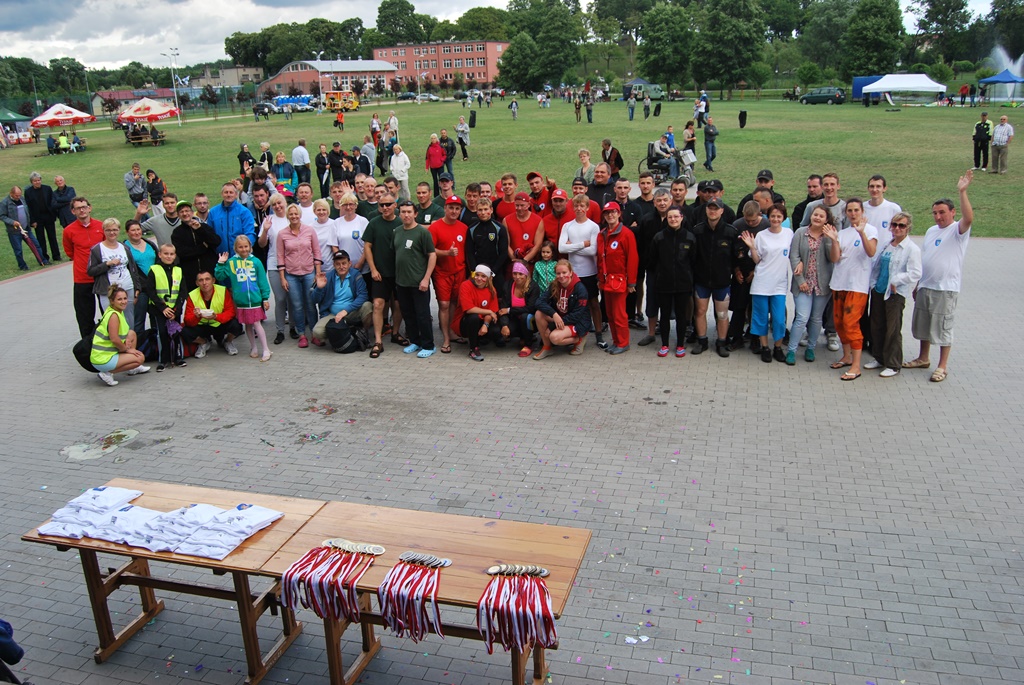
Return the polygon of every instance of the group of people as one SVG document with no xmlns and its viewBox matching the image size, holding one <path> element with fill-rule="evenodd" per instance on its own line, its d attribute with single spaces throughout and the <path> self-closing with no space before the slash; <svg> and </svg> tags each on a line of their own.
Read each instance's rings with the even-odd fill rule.
<svg viewBox="0 0 1024 685">
<path fill-rule="evenodd" d="M 975 124 L 972 137 L 974 145 L 974 163 L 973 170 L 989 171 L 993 173 L 1005 174 L 1008 169 L 1008 148 L 1014 137 L 1014 128 L 1009 124 L 1007 115 L 1000 115 L 998 125 L 990 119 L 987 111 L 983 111 L 980 116 L 980 120 Z M 989 152 L 991 148 L 991 170 L 989 170 Z"/>
</svg>

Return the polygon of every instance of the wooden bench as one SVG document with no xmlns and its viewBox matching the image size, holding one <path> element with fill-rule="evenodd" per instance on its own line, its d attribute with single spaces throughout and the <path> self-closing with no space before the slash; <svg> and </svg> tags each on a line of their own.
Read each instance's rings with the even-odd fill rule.
<svg viewBox="0 0 1024 685">
<path fill-rule="evenodd" d="M 501 563 L 535 564 L 551 571 L 546 579 L 556 620 L 563 612 L 591 538 L 590 530 L 347 503 L 318 501 L 115 478 L 106 485 L 134 489 L 144 492 L 133 504 L 167 512 L 187 504 L 201 502 L 227 508 L 244 501 L 282 511 L 286 516 L 244 542 L 222 561 L 171 553 L 154 553 L 144 549 L 87 538 L 80 540 L 41 536 L 36 529 L 24 534 L 22 540 L 54 546 L 61 551 L 78 550 L 101 645 L 93 656 L 100 664 L 165 607 L 155 596 L 156 588 L 236 602 L 249 673 L 246 683 L 257 684 L 303 629 L 290 609 L 279 604 L 280 580 L 288 567 L 326 539 L 337 537 L 383 545 L 387 553 L 378 557 L 359 583 L 361 654 L 346 671 L 343 666 L 340 641 L 351 622 L 324 620 L 328 669 L 331 685 L 352 685 L 382 646 L 372 626 L 383 624 L 379 612 L 373 610 L 376 589 L 404 551 L 420 551 L 452 559 L 452 565 L 442 571 L 438 597 L 445 636 L 483 640 L 475 625 L 448 623 L 443 616 L 445 606 L 475 610 L 481 594 L 491 578 L 485 572 L 488 567 Z M 218 575 L 231 574 L 234 585 L 232 590 L 152 576 L 148 562 L 155 561 L 208 569 Z M 106 598 L 123 585 L 139 587 L 143 612 L 115 634 Z M 261 654 L 256 622 L 266 610 L 281 611 L 283 634 L 268 654 Z M 544 647 L 534 648 L 532 684 L 542 685 L 547 672 Z M 512 684 L 524 685 L 527 653 L 511 654 Z M 100 552 L 131 558 L 121 568 L 102 573 L 97 557 Z M 273 579 L 272 587 L 257 597 L 250 592 L 249 579 L 253 576 Z"/>
<path fill-rule="evenodd" d="M 476 609 L 480 597 L 491 578 L 485 572 L 488 567 L 501 563 L 536 564 L 551 571 L 546 580 L 551 597 L 554 616 L 558 619 L 565 607 L 591 538 L 591 530 L 407 510 L 330 501 L 310 519 L 263 567 L 264 572 L 279 578 L 290 565 L 326 539 L 334 537 L 383 545 L 388 552 L 378 557 L 358 585 L 361 601 L 361 653 L 346 672 L 343 667 L 339 641 L 351 622 L 324 619 L 330 685 L 352 685 L 382 646 L 374 634 L 373 625 L 382 625 L 380 613 L 371 609 L 377 588 L 404 551 L 418 551 L 452 559 L 452 565 L 442 571 L 438 597 L 442 616 L 442 630 L 446 636 L 483 640 L 475 625 L 449 624 L 444 617 L 444 606 Z M 542 685 L 547 672 L 544 647 L 533 649 L 533 684 Z M 512 684 L 523 685 L 528 654 L 512 653 Z"/>
<path fill-rule="evenodd" d="M 132 504 L 162 511 L 170 511 L 190 503 L 209 503 L 226 509 L 243 502 L 265 506 L 284 513 L 284 517 L 251 537 L 221 561 L 166 552 L 154 552 L 141 548 L 87 538 L 77 540 L 39 535 L 36 528 L 25 534 L 21 540 L 53 546 L 61 551 L 76 550 L 79 554 L 99 639 L 94 658 L 97 663 L 103 663 L 124 643 L 164 609 L 164 603 L 156 599 L 154 590 L 163 590 L 236 602 L 248 671 L 247 684 L 256 685 L 303 630 L 291 610 L 278 604 L 279 583 L 277 578 L 263 594 L 255 595 L 250 588 L 250 577 L 266 575 L 260 569 L 325 503 L 320 501 L 116 478 L 106 485 L 139 490 L 145 493 Z M 216 575 L 230 574 L 232 581 L 231 589 L 158 577 L 151 574 L 150 560 L 209 570 Z M 138 587 L 143 612 L 115 633 L 107 600 L 119 587 Z M 261 651 L 256 621 L 268 610 L 282 617 L 282 634 L 266 656 Z M 98 552 L 130 558 L 121 567 L 104 573 L 100 568 Z"/>
<path fill-rule="evenodd" d="M 163 145 L 166 141 L 166 133 L 159 131 L 156 138 L 153 138 L 149 133 L 145 134 L 138 134 L 126 136 L 126 143 L 130 143 L 134 146 L 151 145 Z"/>
</svg>

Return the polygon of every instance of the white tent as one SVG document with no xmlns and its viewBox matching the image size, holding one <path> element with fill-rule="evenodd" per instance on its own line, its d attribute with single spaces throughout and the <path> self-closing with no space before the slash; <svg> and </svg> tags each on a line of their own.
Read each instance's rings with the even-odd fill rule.
<svg viewBox="0 0 1024 685">
<path fill-rule="evenodd" d="M 889 74 L 862 89 L 863 93 L 888 92 L 945 92 L 947 87 L 933 81 L 924 74 Z"/>
</svg>

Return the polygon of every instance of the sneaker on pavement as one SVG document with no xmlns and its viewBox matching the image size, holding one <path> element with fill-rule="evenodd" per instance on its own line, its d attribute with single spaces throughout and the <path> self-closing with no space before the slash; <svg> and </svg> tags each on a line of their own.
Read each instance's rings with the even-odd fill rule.
<svg viewBox="0 0 1024 685">
<path fill-rule="evenodd" d="M 686 350 L 684 346 L 677 346 L 675 353 L 675 358 L 682 358 L 686 356 Z"/>
<path fill-rule="evenodd" d="M 554 353 L 553 348 L 549 347 L 542 347 L 532 358 L 535 360 L 541 360 L 546 358 L 550 356 Z"/>
<path fill-rule="evenodd" d="M 298 348 L 307 348 L 309 343 L 305 335 L 301 335 L 298 340 Z"/>
<path fill-rule="evenodd" d="M 581 336 L 579 340 L 573 347 L 570 352 L 571 355 L 582 355 L 586 344 L 586 336 Z M 606 350 L 609 345 L 602 340 L 600 335 L 598 335 L 598 346 Z"/>
<path fill-rule="evenodd" d="M 716 351 L 719 356 L 723 358 L 726 358 L 730 356 L 729 347 L 728 343 L 723 340 L 716 340 Z"/>
<path fill-rule="evenodd" d="M 772 363 L 772 352 L 770 346 L 763 346 L 760 352 L 761 360 L 766 363 Z"/>
<path fill-rule="evenodd" d="M 872 370 L 882 368 L 882 364 L 875 359 L 870 359 L 869 361 L 862 365 L 862 368 L 866 370 Z"/>
<path fill-rule="evenodd" d="M 900 369 L 889 368 L 885 368 L 879 375 L 883 378 L 890 378 L 895 376 L 900 373 Z"/>
<path fill-rule="evenodd" d="M 116 386 L 118 383 L 118 381 L 114 379 L 112 374 L 108 372 L 99 372 L 98 375 L 99 379 L 109 386 Z"/>
<path fill-rule="evenodd" d="M 813 348 L 808 347 L 805 351 L 804 356 L 806 362 L 815 362 L 815 353 Z"/>
<path fill-rule="evenodd" d="M 483 361 L 484 357 L 480 351 L 478 347 L 474 347 L 469 354 L 469 358 L 475 361 Z"/>
<path fill-rule="evenodd" d="M 841 347 L 841 343 L 839 338 L 836 333 L 828 334 L 827 348 L 831 351 L 838 351 Z"/>
<path fill-rule="evenodd" d="M 668 346 L 662 346 L 657 353 L 659 357 L 667 357 L 670 351 Z"/>
<path fill-rule="evenodd" d="M 773 358 L 777 361 L 782 362 L 786 362 L 786 354 L 782 347 L 774 347 L 773 354 Z"/>
<path fill-rule="evenodd" d="M 224 346 L 225 350 L 229 356 L 234 356 L 238 354 L 238 350 L 233 341 L 225 341 Z"/>
<path fill-rule="evenodd" d="M 785 354 L 785 364 L 792 366 L 796 364 L 795 357 L 795 352 L 790 351 Z"/>
<path fill-rule="evenodd" d="M 629 351 L 630 347 L 629 345 L 620 347 L 616 346 L 609 350 L 609 354 L 613 355 L 617 355 L 622 354 Z"/>
<path fill-rule="evenodd" d="M 210 347 L 210 342 L 202 343 L 197 347 L 194 356 L 198 359 L 204 358 L 206 355 Z"/>
<path fill-rule="evenodd" d="M 289 334 L 292 339 L 297 339 L 300 337 L 298 332 L 297 331 L 293 325 L 289 330 Z"/>
<path fill-rule="evenodd" d="M 279 331 L 274 339 L 273 343 L 276 344 L 282 344 L 285 338 L 285 334 L 284 333 Z"/>
<path fill-rule="evenodd" d="M 648 334 L 642 337 L 638 342 L 638 346 L 647 346 L 654 342 L 656 338 L 652 335 Z"/>
<path fill-rule="evenodd" d="M 595 337 L 596 337 L 596 341 L 597 347 L 603 350 L 608 350 L 610 345 L 604 339 L 602 334 L 598 333 Z M 582 352 L 582 345 L 580 348 L 581 352 L 578 353 L 574 351 L 573 354 L 578 354 Z"/>
<path fill-rule="evenodd" d="M 129 371 L 125 374 L 131 376 L 138 375 L 148 373 L 151 369 L 149 366 L 141 365 Z"/>
</svg>

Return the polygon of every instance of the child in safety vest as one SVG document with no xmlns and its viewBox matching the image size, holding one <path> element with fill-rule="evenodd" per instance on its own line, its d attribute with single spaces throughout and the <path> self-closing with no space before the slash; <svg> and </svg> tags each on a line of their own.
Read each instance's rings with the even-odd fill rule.
<svg viewBox="0 0 1024 685">
<path fill-rule="evenodd" d="M 151 321 L 156 322 L 159 354 L 157 371 L 161 372 L 169 366 L 186 367 L 184 356 L 180 353 L 178 337 L 182 329 L 180 319 L 185 294 L 182 268 L 176 264 L 176 249 L 171 243 L 160 246 L 158 258 L 148 273 L 150 304 L 149 309 Z"/>
<path fill-rule="evenodd" d="M 236 306 L 236 317 L 238 322 L 244 325 L 251 350 L 250 358 L 260 358 L 264 362 L 268 361 L 273 353 L 269 349 L 264 329 L 261 322 L 266 319 L 266 311 L 269 307 L 270 286 L 265 269 L 260 261 L 252 257 L 252 246 L 247 236 L 241 235 L 236 238 L 234 245 L 235 255 L 229 259 L 227 252 L 221 253 L 215 273 L 215 279 L 219 282 L 230 282 L 232 298 Z M 263 350 L 262 358 L 256 343 L 257 338 Z"/>
</svg>

